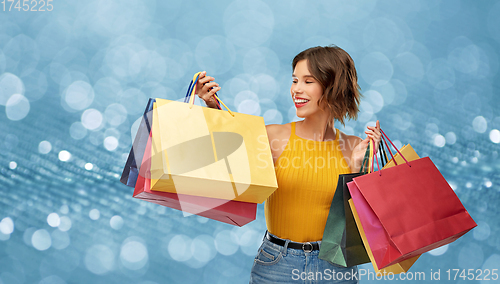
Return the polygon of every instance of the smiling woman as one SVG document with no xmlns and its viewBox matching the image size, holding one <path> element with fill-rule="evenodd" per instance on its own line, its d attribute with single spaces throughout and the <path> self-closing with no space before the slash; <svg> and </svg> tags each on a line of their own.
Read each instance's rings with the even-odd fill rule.
<svg viewBox="0 0 500 284">
<path fill-rule="evenodd" d="M 265 202 L 265 211 L 267 230 L 263 242 L 254 261 L 249 283 L 288 283 L 294 280 L 292 271 L 302 274 L 316 273 L 328 270 L 338 275 L 343 274 L 348 283 L 357 283 L 357 279 L 347 278 L 347 275 L 357 275 L 357 267 L 340 267 L 318 258 L 323 233 L 339 175 L 359 171 L 369 140 L 380 141 L 380 126 L 368 127 L 366 139 L 344 134 L 334 127 L 335 120 L 344 125 L 346 119 L 355 119 L 359 110 L 360 96 L 356 70 L 352 58 L 342 49 L 336 46 L 310 48 L 298 54 L 292 62 L 293 71 L 290 92 L 295 108 L 296 115 L 303 120 L 286 124 L 273 124 L 266 127 L 279 187 Z M 198 94 L 211 108 L 216 106 L 211 96 L 221 89 L 214 79 L 203 72 L 198 83 Z M 329 280 L 325 278 L 315 281 Z"/>
</svg>

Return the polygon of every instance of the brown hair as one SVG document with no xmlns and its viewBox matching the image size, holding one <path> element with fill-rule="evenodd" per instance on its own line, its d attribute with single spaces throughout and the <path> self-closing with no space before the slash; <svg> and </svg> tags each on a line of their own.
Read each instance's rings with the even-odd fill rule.
<svg viewBox="0 0 500 284">
<path fill-rule="evenodd" d="M 357 82 L 357 73 L 352 59 L 348 53 L 342 49 L 334 45 L 332 46 L 320 47 L 320 46 L 307 49 L 298 54 L 293 60 L 292 65 L 294 70 L 299 61 L 304 60 L 308 60 L 308 68 L 312 76 L 323 86 L 323 93 L 318 103 L 321 108 L 324 101 L 330 111 L 330 118 L 328 124 L 331 128 L 335 119 L 339 121 L 342 125 L 345 125 L 345 118 L 356 119 L 359 111 L 360 93 L 360 88 Z"/>
</svg>

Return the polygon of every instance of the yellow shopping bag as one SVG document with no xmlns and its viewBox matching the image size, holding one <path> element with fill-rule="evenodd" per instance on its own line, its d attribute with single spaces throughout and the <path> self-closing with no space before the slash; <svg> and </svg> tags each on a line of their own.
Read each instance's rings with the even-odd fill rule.
<svg viewBox="0 0 500 284">
<path fill-rule="evenodd" d="M 389 266 L 382 269 L 378 268 L 374 258 L 365 234 L 360 221 L 352 199 L 349 199 L 348 201 L 361 237 L 366 250 L 372 264 L 376 273 L 381 275 L 385 275 L 390 273 L 395 274 L 406 273 L 410 268 L 417 260 L 421 256 L 418 255 L 398 263 Z M 399 150 L 408 161 L 416 160 L 420 158 L 413 148 L 409 144 L 404 146 Z M 405 162 L 398 153 L 394 155 L 394 160 L 399 164 Z M 385 168 L 396 166 L 392 158 L 384 167 Z M 374 161 L 370 160 L 371 164 Z M 372 168 L 370 163 L 369 168 Z"/>
<path fill-rule="evenodd" d="M 153 112 L 151 170 L 151 190 L 207 197 L 256 203 L 261 203 L 278 188 L 271 152 L 263 117 L 214 109 L 193 105 L 194 97 L 190 103 L 186 103 L 161 99 L 156 99 Z"/>
</svg>

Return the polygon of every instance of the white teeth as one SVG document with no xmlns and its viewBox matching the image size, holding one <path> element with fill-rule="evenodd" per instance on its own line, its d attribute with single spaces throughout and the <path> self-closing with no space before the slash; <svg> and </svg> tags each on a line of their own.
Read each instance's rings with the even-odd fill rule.
<svg viewBox="0 0 500 284">
<path fill-rule="evenodd" d="M 305 103 L 309 101 L 310 100 L 301 99 L 297 99 L 293 102 L 298 103 Z"/>
</svg>

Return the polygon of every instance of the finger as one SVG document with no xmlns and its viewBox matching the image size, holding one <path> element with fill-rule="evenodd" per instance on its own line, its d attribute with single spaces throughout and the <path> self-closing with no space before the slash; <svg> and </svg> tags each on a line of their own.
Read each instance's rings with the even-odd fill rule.
<svg viewBox="0 0 500 284">
<path fill-rule="evenodd" d="M 199 83 L 204 84 L 208 82 L 212 81 L 216 78 L 214 78 L 210 76 L 205 76 L 207 77 L 204 77 L 198 81 Z"/>
<path fill-rule="evenodd" d="M 215 87 L 219 87 L 219 84 L 215 82 L 209 82 L 211 83 L 207 83 L 203 86 L 203 90 L 206 92 L 208 92 L 211 88 Z"/>
<path fill-rule="evenodd" d="M 380 129 L 380 124 L 378 119 L 376 123 L 376 127 L 379 131 Z"/>
<path fill-rule="evenodd" d="M 212 96 L 217 92 L 220 91 L 221 87 L 215 87 L 207 94 L 211 94 L 209 95 Z"/>
<path fill-rule="evenodd" d="M 206 71 L 202 71 L 199 76 L 199 79 L 201 79 L 206 76 Z"/>
</svg>

